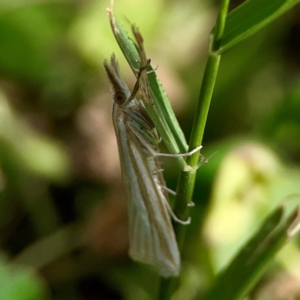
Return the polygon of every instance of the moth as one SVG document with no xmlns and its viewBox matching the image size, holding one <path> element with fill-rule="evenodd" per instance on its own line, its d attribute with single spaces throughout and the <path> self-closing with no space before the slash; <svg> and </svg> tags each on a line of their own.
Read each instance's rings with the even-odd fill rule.
<svg viewBox="0 0 300 300">
<path fill-rule="evenodd" d="M 117 139 L 122 172 L 122 176 L 128 202 L 129 220 L 129 254 L 132 259 L 140 262 L 154 266 L 162 276 L 175 276 L 179 274 L 180 266 L 180 255 L 175 235 L 171 221 L 171 216 L 177 221 L 185 224 L 186 222 L 177 219 L 170 207 L 168 200 L 168 193 L 162 172 L 158 156 L 169 156 L 171 155 L 159 153 L 159 147 L 160 137 L 155 127 L 148 114 L 142 101 L 135 98 L 135 92 L 131 93 L 129 89 L 121 77 L 118 64 L 115 56 L 113 53 L 110 62 L 104 60 L 104 66 L 111 85 L 113 97 L 113 123 Z M 184 156 L 193 154 L 201 148 L 199 147 L 189 153 L 177 156 Z M 147 71 L 141 68 L 140 73 Z M 138 81 L 134 91 L 137 91 Z"/>
</svg>

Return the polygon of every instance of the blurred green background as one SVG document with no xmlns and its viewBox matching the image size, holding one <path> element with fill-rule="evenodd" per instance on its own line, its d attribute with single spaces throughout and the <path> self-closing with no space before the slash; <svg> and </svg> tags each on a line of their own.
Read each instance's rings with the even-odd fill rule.
<svg viewBox="0 0 300 300">
<path fill-rule="evenodd" d="M 113 37 L 106 13 L 110 1 L 96 0 L 0 0 L 0 290 L 0 299 L 152 299 L 158 283 L 158 276 L 151 268 L 132 262 L 127 256 L 128 242 L 126 201 L 122 184 L 116 141 L 111 119 L 112 103 L 109 87 L 102 64 L 114 51 L 118 58 L 125 81 L 132 88 L 135 80 Z M 215 275 L 258 227 L 270 210 L 286 199 L 299 196 L 300 187 L 300 8 L 298 4 L 292 10 L 252 37 L 235 47 L 223 56 L 206 129 L 202 152 L 210 161 L 199 169 L 194 198 L 195 205 L 183 255 L 181 286 L 174 295 L 174 299 L 199 299 L 212 282 Z M 144 37 L 146 50 L 168 95 L 188 140 L 208 50 L 209 33 L 215 22 L 219 2 L 210 0 L 197 1 L 143 0 L 115 0 L 115 12 L 124 25 L 130 28 L 129 20 L 138 26 Z M 291 299 L 300 293 L 300 254 L 296 242 L 285 247 L 276 258 L 272 267 L 253 291 L 250 299 Z M 164 161 L 165 175 L 169 187 L 176 189 L 178 170 L 169 158 Z M 231 10 L 243 1 L 232 1 Z"/>
</svg>

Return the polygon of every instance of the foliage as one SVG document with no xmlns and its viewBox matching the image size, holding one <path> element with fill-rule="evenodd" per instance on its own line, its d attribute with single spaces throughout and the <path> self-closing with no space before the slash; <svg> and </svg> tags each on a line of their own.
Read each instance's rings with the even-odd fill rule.
<svg viewBox="0 0 300 300">
<path fill-rule="evenodd" d="M 46 299 L 51 292 L 51 299 L 155 299 L 157 289 L 161 283 L 160 298 L 168 298 L 176 285 L 172 299 L 241 299 L 250 292 L 251 299 L 286 299 L 299 297 L 299 253 L 297 239 L 289 241 L 297 230 L 297 212 L 300 174 L 299 163 L 300 132 L 299 47 L 297 40 L 299 33 L 299 6 L 296 0 L 249 0 L 241 4 L 232 2 L 232 9 L 225 20 L 226 8 L 222 2 L 219 18 L 215 17 L 220 7 L 211 1 L 190 1 L 188 5 L 180 1 L 116 1 L 114 9 L 122 22 L 122 14 L 139 27 L 143 35 L 147 54 L 158 67 L 156 71 L 172 105 L 180 125 L 192 149 L 200 142 L 203 146 L 203 155 L 209 158 L 207 164 L 201 166 L 188 189 L 193 192 L 194 207 L 188 213 L 182 210 L 188 197 L 180 204 L 176 201 L 175 210 L 180 217 L 190 214 L 193 221 L 181 238 L 183 263 L 179 284 L 171 280 L 162 282 L 151 268 L 134 263 L 127 258 L 128 247 L 126 201 L 121 182 L 117 149 L 111 121 L 111 97 L 102 66 L 103 59 L 115 52 L 121 65 L 121 72 L 131 87 L 135 80 L 114 40 L 105 10 L 109 2 L 92 0 L 86 2 L 46 0 L 37 2 L 32 0 L 17 1 L 0 1 L 0 204 L 1 252 L 10 258 L 0 262 L 0 299 Z M 164 162 L 165 176 L 169 187 L 175 189 L 180 169 L 167 158 Z M 200 99 L 208 111 L 195 109 L 203 72 L 204 76 Z M 204 88 L 212 65 L 218 77 L 210 82 L 209 89 Z M 208 51 L 208 36 L 217 19 L 210 46 Z M 191 126 L 195 113 L 202 118 Z M 219 67 L 212 59 L 223 56 Z M 201 123 L 200 135 L 194 127 Z M 171 131 L 178 133 L 177 123 Z M 282 294 L 282 287 L 291 287 Z M 178 148 L 185 149 L 184 140 Z M 130 28 L 125 20 L 121 25 Z M 176 142 L 183 137 L 180 131 Z M 165 122 L 174 122 L 173 116 Z"/>
</svg>

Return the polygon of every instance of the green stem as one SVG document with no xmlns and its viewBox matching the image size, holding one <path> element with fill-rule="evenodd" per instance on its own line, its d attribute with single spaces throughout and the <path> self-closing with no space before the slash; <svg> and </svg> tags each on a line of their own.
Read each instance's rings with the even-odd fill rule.
<svg viewBox="0 0 300 300">
<path fill-rule="evenodd" d="M 207 64 L 203 80 L 199 98 L 199 103 L 196 111 L 196 115 L 192 132 L 190 143 L 190 149 L 194 148 L 202 143 L 202 141 L 212 93 L 216 78 L 220 60 L 220 56 L 210 55 Z M 181 171 L 178 184 L 174 212 L 180 219 L 185 220 L 189 217 L 189 209 L 187 205 L 192 199 L 196 176 L 196 169 L 189 171 Z M 166 279 L 162 279 L 158 299 L 161 300 L 169 299 L 173 291 L 176 286 L 177 278 L 171 277 Z M 179 249 L 181 250 L 183 246 L 187 227 L 177 223 L 174 223 L 174 228 L 178 243 Z M 198 154 L 187 158 L 187 163 L 192 167 L 196 167 L 198 163 Z"/>
<path fill-rule="evenodd" d="M 221 4 L 216 26 L 213 31 L 211 47 L 202 82 L 197 106 L 193 124 L 189 147 L 189 151 L 202 144 L 204 132 L 212 96 L 216 80 L 221 57 L 217 52 L 224 29 L 229 2 L 229 0 L 223 0 Z M 198 153 L 195 154 L 187 158 L 186 162 L 192 169 L 188 171 L 184 170 L 180 173 L 178 182 L 176 199 L 174 208 L 174 212 L 180 219 L 185 220 L 189 217 L 189 208 L 187 204 L 191 202 L 193 194 L 196 176 L 196 169 L 199 159 Z M 177 284 L 178 279 L 174 277 L 162 279 L 157 299 L 160 300 L 165 300 L 170 298 Z M 174 227 L 180 251 L 183 247 L 187 228 L 175 222 Z"/>
</svg>

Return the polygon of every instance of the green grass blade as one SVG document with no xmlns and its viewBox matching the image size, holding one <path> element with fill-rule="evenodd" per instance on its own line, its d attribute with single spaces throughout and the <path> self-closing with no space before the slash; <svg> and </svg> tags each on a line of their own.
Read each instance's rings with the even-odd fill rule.
<svg viewBox="0 0 300 300">
<path fill-rule="evenodd" d="M 210 50 L 202 81 L 197 106 L 194 119 L 192 131 L 189 144 L 190 150 L 202 144 L 203 136 L 212 96 L 218 72 L 221 56 Z M 189 215 L 189 208 L 188 203 L 192 202 L 197 170 L 195 169 L 188 172 L 181 171 L 178 182 L 174 208 L 174 213 L 182 220 L 186 220 Z M 229 0 L 222 0 L 216 24 L 216 29 L 214 33 L 211 37 L 211 42 L 210 49 L 217 50 L 224 30 L 229 3 Z M 170 299 L 171 296 L 178 283 L 178 279 L 174 277 L 161 279 L 161 282 L 157 299 L 160 300 Z M 180 250 L 183 248 L 187 227 L 175 222 L 174 228 Z M 192 167 L 196 167 L 199 160 L 198 154 L 187 157 L 187 164 Z"/>
<path fill-rule="evenodd" d="M 293 6 L 299 2 L 299 0 L 250 0 L 246 1 L 228 14 L 224 34 L 221 40 L 221 46 L 218 53 L 224 53 L 232 47 L 241 41 L 247 38 L 268 24 L 275 19 L 288 10 Z"/>
<path fill-rule="evenodd" d="M 220 273 L 205 300 L 222 300 L 227 299 L 234 300 L 243 299 L 263 274 L 268 266 L 273 260 L 276 253 L 289 241 L 291 229 L 295 228 L 295 219 L 298 223 L 299 215 L 298 206 L 299 200 L 298 198 L 294 201 L 290 201 L 276 209 L 265 221 L 259 229 L 249 241 L 245 245 L 225 270 Z"/>
<path fill-rule="evenodd" d="M 49 299 L 49 292 L 46 287 L 42 279 L 37 276 L 34 271 L 30 268 L 19 266 L 13 265 L 8 262 L 1 256 L 0 259 L 0 299 L 7 300 L 22 300 L 26 299 L 35 300 L 40 300 Z"/>
<path fill-rule="evenodd" d="M 156 110 L 151 109 L 151 108 L 148 104 L 146 108 L 170 152 L 173 153 L 186 152 L 188 148 L 184 135 L 179 125 L 168 98 L 160 82 L 151 66 L 146 69 L 149 71 L 148 76 L 149 87 L 151 96 L 155 104 Z M 126 31 L 113 13 L 112 9 L 109 9 L 108 11 L 111 24 L 115 37 L 119 45 L 135 75 L 137 75 L 137 71 L 140 67 L 139 62 L 140 59 L 137 47 Z"/>
</svg>

